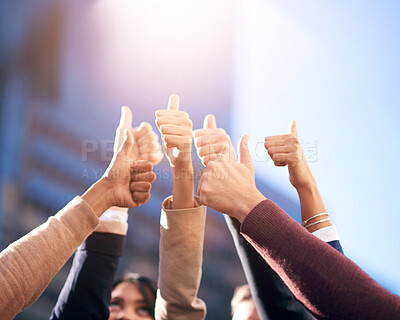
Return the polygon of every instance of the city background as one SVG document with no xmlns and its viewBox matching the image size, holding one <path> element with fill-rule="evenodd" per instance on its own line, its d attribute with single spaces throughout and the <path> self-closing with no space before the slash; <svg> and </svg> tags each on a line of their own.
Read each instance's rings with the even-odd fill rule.
<svg viewBox="0 0 400 320">
<path fill-rule="evenodd" d="M 243 132 L 251 135 L 250 146 L 256 167 L 258 187 L 298 221 L 299 217 L 298 199 L 288 180 L 286 168 L 275 168 L 262 146 L 265 136 L 285 133 L 290 119 L 297 119 L 300 138 L 329 213 L 337 226 L 345 253 L 381 284 L 396 294 L 400 294 L 400 239 L 398 235 L 400 216 L 396 207 L 400 188 L 399 152 L 400 90 L 400 2 L 394 1 L 357 0 L 346 2 L 251 0 L 209 0 L 197 1 L 167 0 L 27 1 L 5 1 L 0 4 L 0 141 L 2 149 L 0 160 L 0 245 L 1 249 L 42 223 L 99 178 L 109 162 L 110 151 L 122 104 L 131 106 L 135 127 L 143 120 L 154 124 L 154 111 L 166 107 L 169 95 L 176 92 L 181 98 L 181 109 L 189 112 L 195 128 L 200 128 L 206 113 L 215 113 L 218 125 L 230 133 L 235 145 Z M 230 298 L 235 287 L 246 282 L 229 233 L 221 215 L 208 209 L 204 255 L 203 276 L 199 295 L 208 305 L 208 319 L 230 319 Z M 150 202 L 139 208 L 130 210 L 128 240 L 118 273 L 128 270 L 157 278 L 160 207 L 163 199 L 172 193 L 168 162 L 165 158 L 155 169 L 157 176 Z M 19 315 L 17 319 L 47 319 L 69 271 L 70 261 L 57 275 L 37 302 Z M 93 152 L 83 152 L 88 141 L 99 147 Z M 197 178 L 201 172 L 201 164 L 194 155 Z"/>
</svg>

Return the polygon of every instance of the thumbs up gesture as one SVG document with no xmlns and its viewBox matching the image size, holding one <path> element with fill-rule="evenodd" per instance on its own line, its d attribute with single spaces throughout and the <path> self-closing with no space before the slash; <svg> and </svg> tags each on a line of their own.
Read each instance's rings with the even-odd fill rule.
<svg viewBox="0 0 400 320">
<path fill-rule="evenodd" d="M 139 126 L 134 128 L 132 127 L 133 117 L 132 112 L 128 106 L 123 106 L 121 109 L 121 115 L 120 122 L 117 128 L 114 143 L 114 155 L 122 144 L 124 137 L 123 133 L 126 129 L 132 135 L 133 139 L 131 154 L 133 160 L 144 160 L 148 161 L 154 165 L 158 164 L 162 160 L 163 156 L 160 145 L 158 141 L 158 135 L 153 130 L 151 126 L 148 122 L 142 122 Z"/>
<path fill-rule="evenodd" d="M 171 167 L 175 168 L 186 169 L 192 168 L 191 154 L 192 142 L 192 127 L 193 125 L 187 113 L 179 110 L 179 96 L 174 94 L 170 96 L 167 109 L 159 110 L 155 113 L 156 118 L 155 122 L 161 134 L 164 146 L 165 153 L 170 163 Z"/>
<path fill-rule="evenodd" d="M 217 128 L 216 120 L 214 115 L 210 114 L 204 118 L 204 122 L 203 129 L 199 129 L 194 131 L 194 137 L 197 153 L 202 162 L 205 167 L 209 161 L 214 160 L 221 154 L 226 155 L 230 160 L 237 161 L 236 155 L 229 136 L 223 128 Z"/>
<path fill-rule="evenodd" d="M 194 134 L 197 151 L 199 156 L 206 167 L 203 172 L 197 187 L 197 192 L 202 203 L 217 211 L 227 214 L 238 219 L 241 223 L 249 212 L 260 202 L 266 198 L 258 191 L 255 182 L 255 172 L 248 147 L 248 141 L 249 137 L 246 134 L 241 137 L 238 148 L 239 160 L 237 158 L 229 136 L 224 130 L 216 127 L 216 121 L 214 115 L 207 115 L 204 121 L 204 128 L 195 131 Z"/>
<path fill-rule="evenodd" d="M 288 134 L 284 135 L 271 136 L 265 138 L 265 148 L 267 149 L 268 153 L 276 166 L 288 166 L 289 178 L 292 185 L 298 190 L 310 186 L 315 181 L 312 175 L 297 136 L 297 130 L 296 121 L 294 120 L 289 123 Z"/>
</svg>

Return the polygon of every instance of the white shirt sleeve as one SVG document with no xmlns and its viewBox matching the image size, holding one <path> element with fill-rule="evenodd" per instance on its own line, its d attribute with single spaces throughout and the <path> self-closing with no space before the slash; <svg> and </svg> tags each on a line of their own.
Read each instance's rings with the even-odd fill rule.
<svg viewBox="0 0 400 320">
<path fill-rule="evenodd" d="M 321 240 L 325 242 L 329 242 L 337 240 L 339 240 L 339 238 L 336 227 L 335 225 L 330 225 L 330 226 L 322 228 L 316 231 L 312 232 L 312 234 Z"/>
<path fill-rule="evenodd" d="M 126 235 L 128 230 L 128 209 L 124 208 L 116 208 L 112 207 L 105 212 L 100 218 L 100 223 L 95 231 L 98 232 L 102 232 L 113 233 L 122 235 Z"/>
<path fill-rule="evenodd" d="M 124 211 L 109 209 L 107 211 L 103 213 L 103 215 L 99 218 L 101 222 L 102 221 L 118 221 L 123 223 L 127 223 L 128 221 L 128 212 Z"/>
</svg>

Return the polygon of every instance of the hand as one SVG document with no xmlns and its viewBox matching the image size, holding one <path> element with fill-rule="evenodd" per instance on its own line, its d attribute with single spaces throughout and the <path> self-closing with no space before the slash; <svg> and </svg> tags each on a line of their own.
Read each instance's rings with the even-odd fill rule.
<svg viewBox="0 0 400 320">
<path fill-rule="evenodd" d="M 197 187 L 197 192 L 202 203 L 221 213 L 225 213 L 233 217 L 242 222 L 250 211 L 259 203 L 266 198 L 258 191 L 255 181 L 255 172 L 248 148 L 248 135 L 243 135 L 239 144 L 239 161 L 234 161 L 225 154 L 214 154 L 213 160 L 208 161 Z"/>
<path fill-rule="evenodd" d="M 111 206 L 124 207 L 137 207 L 147 202 L 150 196 L 151 184 L 155 181 L 155 176 L 152 165 L 149 161 L 139 160 L 133 160 L 134 144 L 131 132 L 125 129 L 124 132 L 125 138 L 120 148 L 115 154 L 101 180 L 105 182 L 108 188 L 107 196 L 109 197 L 109 202 Z"/>
<path fill-rule="evenodd" d="M 132 112 L 128 106 L 123 106 L 121 109 L 121 115 L 119 124 L 116 131 L 114 145 L 114 155 L 119 150 L 124 138 L 123 134 L 126 129 L 132 134 L 134 141 L 132 145 L 132 149 L 130 153 L 132 157 L 130 160 L 144 160 L 148 161 L 154 165 L 158 164 L 162 160 L 163 156 L 159 142 L 158 143 L 159 137 L 153 130 L 150 124 L 146 122 L 142 122 L 138 127 L 132 128 L 133 117 Z M 112 209 L 115 211 L 127 212 L 129 207 L 113 207 Z"/>
<path fill-rule="evenodd" d="M 206 166 L 208 162 L 215 159 L 217 154 L 222 154 L 226 156 L 229 160 L 237 161 L 236 155 L 229 136 L 223 128 L 217 128 L 215 116 L 210 114 L 204 118 L 204 122 L 203 129 L 199 129 L 194 131 L 194 135 L 195 145 L 197 149 L 197 153 L 202 162 L 203 165 Z"/>
<path fill-rule="evenodd" d="M 155 114 L 156 118 L 155 122 L 162 136 L 165 153 L 170 163 L 171 167 L 192 170 L 191 150 L 192 144 L 192 123 L 187 113 L 183 111 L 179 111 L 179 95 L 171 95 L 169 99 L 167 110 L 158 110 Z"/>
<path fill-rule="evenodd" d="M 158 164 L 162 160 L 163 156 L 160 145 L 158 141 L 158 136 L 153 130 L 150 124 L 146 122 L 142 122 L 138 127 L 132 128 L 132 113 L 129 107 L 123 106 L 121 109 L 121 116 L 119 125 L 116 131 L 114 146 L 114 152 L 115 154 L 122 144 L 123 138 L 123 133 L 125 129 L 131 132 L 135 141 L 133 145 L 132 155 L 133 159 L 138 160 L 146 160 L 150 162 L 154 165 Z"/>
<path fill-rule="evenodd" d="M 114 155 L 107 169 L 102 178 L 88 189 L 82 197 L 92 208 L 95 213 L 100 216 L 108 209 L 112 206 L 121 207 L 137 207 L 147 202 L 150 196 L 151 183 L 155 181 L 155 175 L 152 171 L 152 165 L 149 161 L 133 160 L 133 153 L 135 149 L 131 130 L 124 129 L 123 133 L 124 139 L 121 146 Z"/>
<path fill-rule="evenodd" d="M 158 164 L 163 158 L 163 153 L 159 142 L 159 138 L 157 134 L 153 130 L 152 126 L 147 122 L 142 122 L 139 127 L 135 128 L 135 140 L 137 143 L 139 150 L 139 160 L 146 160 L 150 162 L 154 165 Z"/>
<path fill-rule="evenodd" d="M 289 123 L 289 133 L 285 135 L 281 135 L 268 137 L 265 138 L 265 148 L 267 149 L 268 153 L 276 166 L 284 166 L 288 165 L 289 179 L 292 185 L 298 190 L 304 188 L 308 188 L 314 185 L 314 179 L 312 175 L 300 144 L 297 137 L 296 121 L 294 120 Z"/>
</svg>

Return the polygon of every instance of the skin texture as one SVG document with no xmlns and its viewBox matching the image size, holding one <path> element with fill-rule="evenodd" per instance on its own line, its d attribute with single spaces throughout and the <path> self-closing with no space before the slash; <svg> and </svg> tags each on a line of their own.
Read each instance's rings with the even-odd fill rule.
<svg viewBox="0 0 400 320">
<path fill-rule="evenodd" d="M 214 159 L 217 154 L 223 154 L 227 156 L 229 160 L 235 161 L 237 160 L 236 155 L 229 136 L 223 128 L 217 128 L 216 120 L 214 115 L 210 114 L 204 118 L 204 122 L 203 129 L 199 129 L 194 131 L 194 137 L 197 153 L 202 162 L 205 167 L 208 162 Z"/>
<path fill-rule="evenodd" d="M 114 155 L 103 177 L 86 191 L 82 197 L 93 209 L 96 213 L 99 216 L 112 206 L 114 210 L 128 211 L 127 208 L 136 207 L 147 202 L 150 196 L 151 185 L 155 179 L 155 174 L 152 172 L 153 168 L 153 164 L 157 164 L 163 158 L 158 141 L 158 136 L 152 131 L 151 127 L 148 123 L 142 122 L 138 128 L 132 128 L 132 113 L 128 106 L 121 107 L 121 119 L 116 131 L 114 146 Z"/>
<path fill-rule="evenodd" d="M 92 208 L 99 217 L 108 209 L 113 206 L 124 207 L 137 207 L 147 202 L 150 196 L 151 183 L 155 181 L 155 175 L 152 171 L 153 168 L 151 163 L 147 161 L 138 161 L 132 160 L 133 154 L 133 145 L 134 143 L 131 132 L 125 129 L 124 132 L 124 140 L 121 146 L 114 155 L 107 169 L 102 178 L 88 189 L 82 196 L 82 197 Z"/>
<path fill-rule="evenodd" d="M 110 313 L 109 320 L 148 320 L 153 319 L 151 313 L 146 304 L 145 300 L 143 296 L 138 289 L 133 283 L 129 282 L 122 282 L 116 286 L 112 292 L 110 304 Z"/>
<path fill-rule="evenodd" d="M 143 122 L 137 127 L 132 127 L 133 119 L 132 112 L 128 106 L 123 106 L 121 109 L 121 116 L 119 126 L 117 127 L 114 144 L 114 154 L 119 149 L 124 139 L 123 134 L 125 129 L 131 132 L 135 143 L 133 144 L 132 157 L 136 160 L 146 160 L 150 162 L 154 165 L 158 164 L 163 158 L 161 147 L 158 141 L 159 139 L 158 135 L 154 132 L 151 125 L 147 122 Z"/>
<path fill-rule="evenodd" d="M 298 193 L 301 207 L 302 219 L 304 221 L 317 214 L 326 212 L 326 210 L 315 181 L 308 164 L 302 148 L 299 142 L 296 121 L 292 120 L 289 125 L 288 134 L 284 135 L 270 136 L 265 138 L 265 148 L 276 166 L 287 166 L 288 168 L 290 183 L 294 186 Z M 312 232 L 332 224 L 328 221 L 317 224 L 306 229 Z M 327 218 L 327 216 L 313 218 L 311 222 L 315 222 Z"/>
<path fill-rule="evenodd" d="M 191 154 L 192 146 L 192 122 L 186 112 L 179 110 L 179 96 L 174 94 L 170 96 L 167 109 L 158 110 L 155 114 L 156 118 L 155 121 L 162 138 L 165 154 L 169 161 L 171 167 L 173 184 L 172 199 L 172 209 L 192 208 L 194 206 L 193 199 L 194 195 L 193 174 L 193 170 Z"/>
<path fill-rule="evenodd" d="M 214 115 L 207 115 L 204 121 L 204 129 L 196 130 L 194 134 L 197 151 L 202 161 L 206 166 L 203 172 L 197 187 L 197 192 L 202 203 L 222 213 L 225 213 L 233 217 L 242 222 L 248 213 L 256 205 L 265 198 L 258 190 L 255 183 L 255 171 L 250 156 L 248 148 L 248 135 L 241 136 L 239 147 L 239 157 L 238 161 L 229 137 L 222 129 L 217 129 Z"/>
<path fill-rule="evenodd" d="M 128 106 L 123 106 L 121 109 L 121 113 L 120 122 L 116 130 L 114 145 L 114 154 L 118 151 L 124 139 L 123 133 L 126 130 L 131 133 L 134 143 L 132 144 L 131 159 L 136 160 L 144 160 L 149 162 L 153 165 L 157 164 L 162 160 L 163 156 L 159 142 L 159 137 L 153 130 L 150 124 L 146 122 L 142 122 L 139 126 L 134 128 L 132 127 L 133 121 L 133 117 L 132 112 Z M 112 210 L 125 212 L 129 211 L 127 207 L 119 207 L 113 206 Z"/>
<path fill-rule="evenodd" d="M 260 320 L 254 301 L 252 299 L 248 299 L 241 302 L 237 305 L 232 320 Z"/>
</svg>

